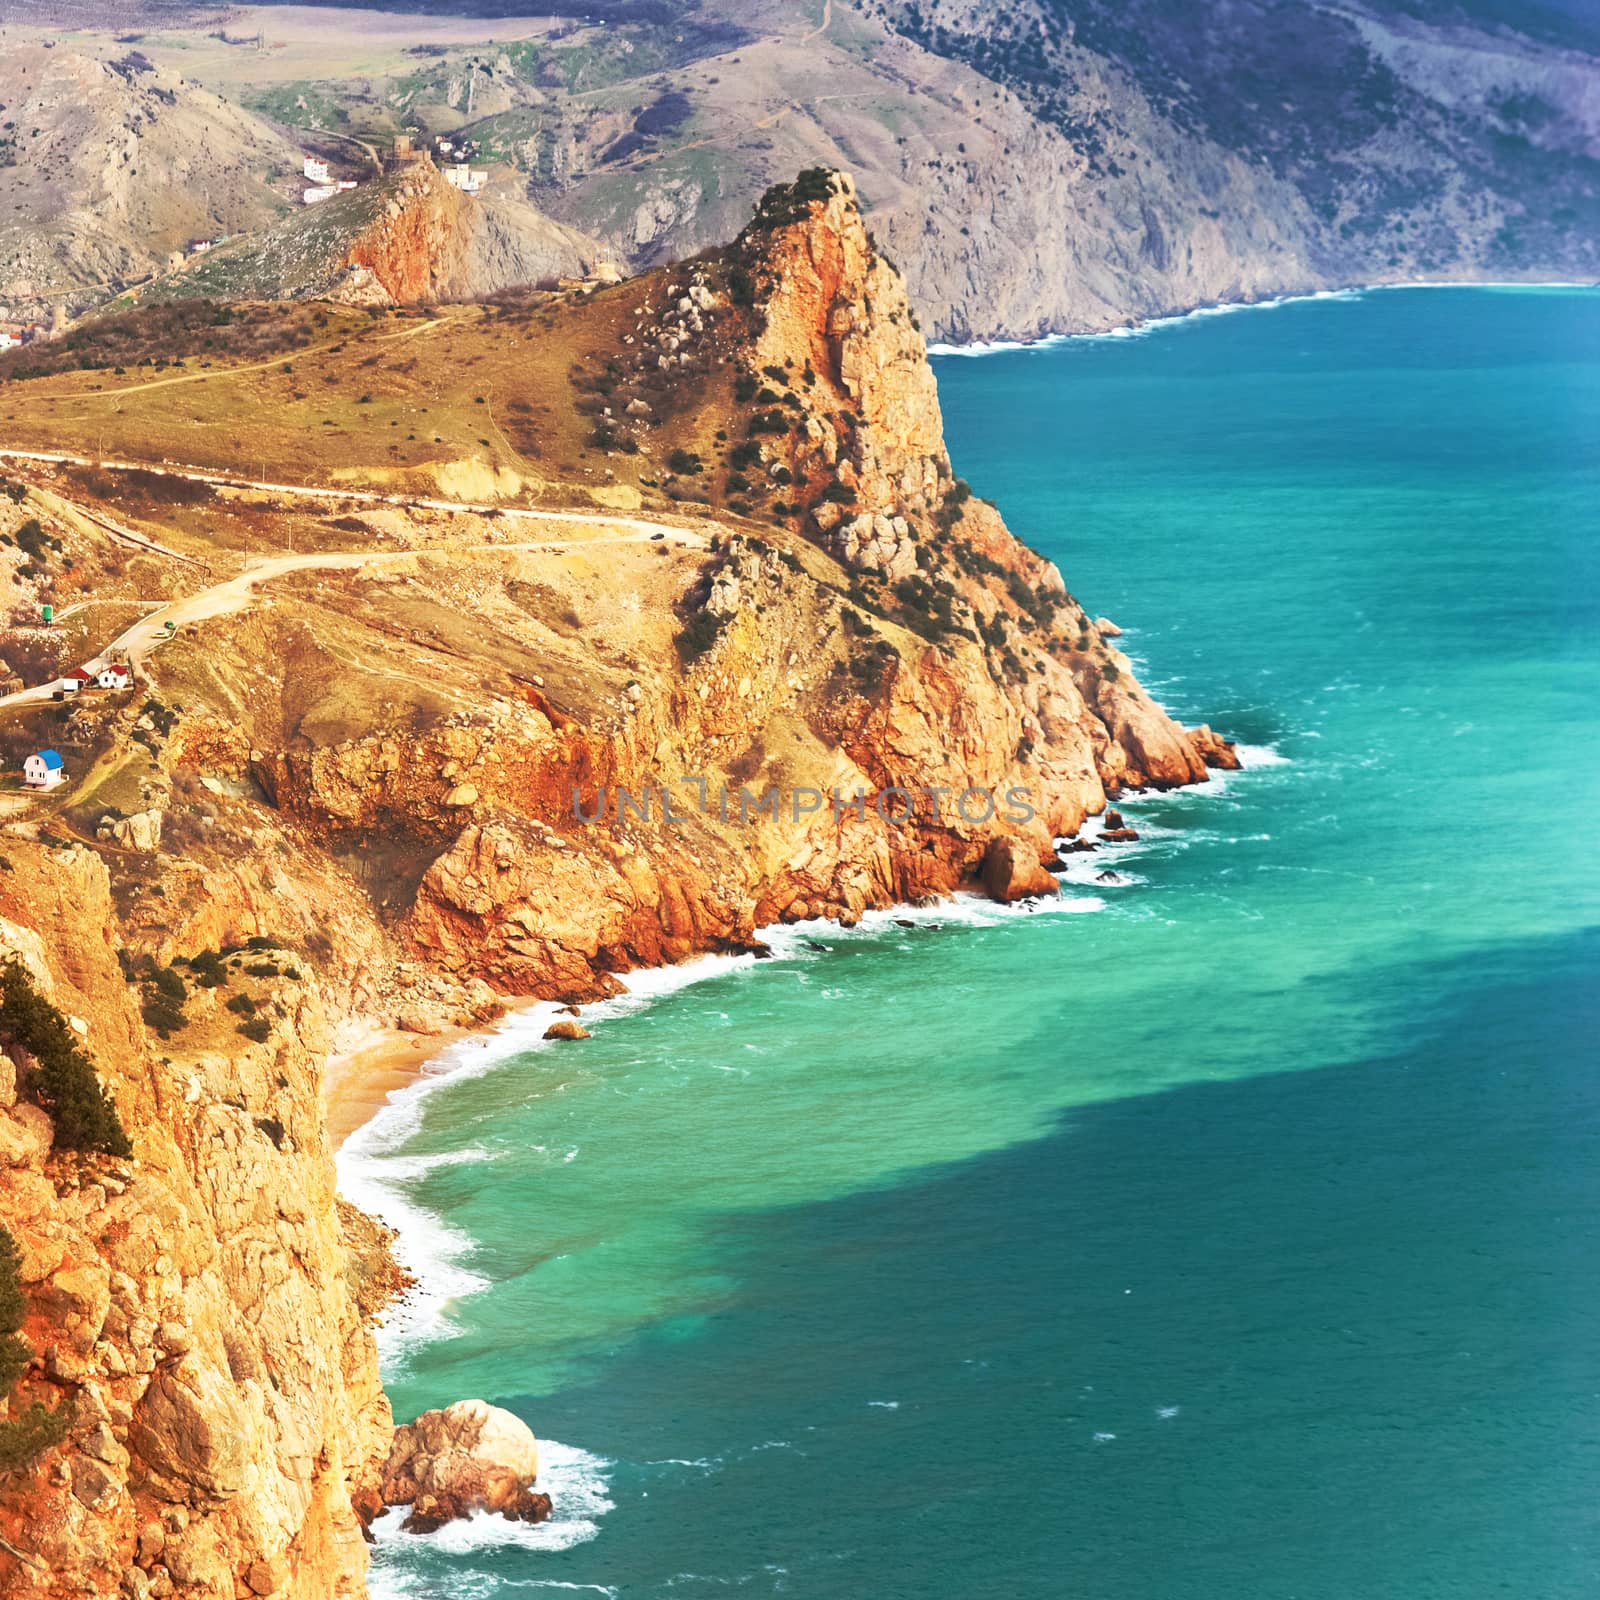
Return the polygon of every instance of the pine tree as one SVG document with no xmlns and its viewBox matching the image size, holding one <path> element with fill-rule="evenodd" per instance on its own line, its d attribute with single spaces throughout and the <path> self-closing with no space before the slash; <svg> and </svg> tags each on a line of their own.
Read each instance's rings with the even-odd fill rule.
<svg viewBox="0 0 1600 1600">
<path fill-rule="evenodd" d="M 14 1384 L 29 1362 L 31 1351 L 18 1333 L 26 1309 L 19 1278 L 20 1252 L 12 1234 L 0 1227 L 0 1403 L 8 1399 Z M 65 1437 L 72 1415 L 69 1402 L 62 1402 L 52 1410 L 35 1401 L 10 1419 L 0 1422 L 0 1475 L 17 1469 L 30 1463 L 41 1451 Z"/>
<path fill-rule="evenodd" d="M 36 989 L 27 968 L 14 956 L 0 962 L 0 1044 L 20 1047 L 32 1057 L 34 1065 L 25 1082 L 25 1092 L 53 1119 L 55 1148 L 103 1152 L 124 1158 L 133 1152 L 114 1103 L 99 1080 L 94 1067 L 63 1015 Z"/>
</svg>

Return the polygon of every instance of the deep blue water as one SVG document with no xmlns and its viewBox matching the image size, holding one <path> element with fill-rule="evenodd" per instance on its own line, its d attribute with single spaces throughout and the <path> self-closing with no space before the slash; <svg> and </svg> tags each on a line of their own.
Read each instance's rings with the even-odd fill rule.
<svg viewBox="0 0 1600 1600">
<path fill-rule="evenodd" d="M 1110 614 L 1159 698 L 1258 747 L 1250 772 L 1133 806 L 1145 839 L 1118 861 L 1126 886 L 1074 885 L 1066 910 L 1021 917 L 970 907 L 917 931 L 882 922 L 713 976 L 602 1020 L 580 1051 L 504 1048 L 385 1118 L 351 1150 L 346 1176 L 453 1229 L 441 1319 L 390 1343 L 391 1390 L 400 1416 L 471 1393 L 513 1407 L 544 1437 L 558 1521 L 519 1535 L 485 1523 L 420 1541 L 386 1533 L 377 1551 L 379 1591 L 460 1599 L 574 1585 L 638 1597 L 737 1591 L 847 1600 L 1490 1600 L 1562 1600 L 1600 1593 L 1600 1178 L 1596 695 L 1600 695 L 1600 293 L 1437 290 L 1380 293 L 1193 320 L 1140 336 L 938 363 L 953 460 L 1096 614 Z"/>
</svg>

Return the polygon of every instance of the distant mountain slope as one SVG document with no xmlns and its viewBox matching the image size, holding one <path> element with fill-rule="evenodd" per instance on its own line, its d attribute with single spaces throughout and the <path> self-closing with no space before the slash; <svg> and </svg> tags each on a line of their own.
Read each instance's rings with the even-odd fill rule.
<svg viewBox="0 0 1600 1600">
<path fill-rule="evenodd" d="M 72 50 L 8 44 L 0 53 L 0 303 L 0 317 L 45 318 L 57 302 L 80 303 L 88 296 L 146 276 L 189 239 L 260 227 L 284 211 L 286 202 L 268 180 L 298 171 L 297 150 L 256 118 L 127 47 L 106 62 Z"/>
<path fill-rule="evenodd" d="M 265 49 L 194 10 L 182 38 L 167 21 L 136 48 L 217 88 L 267 120 L 382 145 L 401 132 L 466 142 L 472 159 L 515 175 L 538 210 L 606 242 L 636 270 L 690 255 L 730 235 L 766 186 L 814 164 L 854 170 L 874 233 L 903 269 L 925 328 L 938 339 L 994 338 L 1100 328 L 1202 305 L 1375 280 L 1600 277 L 1600 22 L 1573 0 L 1033 0 L 639 0 L 557 5 L 554 18 L 484 19 L 482 0 L 449 0 L 416 20 L 302 7 L 252 9 Z M 126 50 L 109 31 L 96 48 Z M 40 14 L 65 0 L 29 0 Z"/>
<path fill-rule="evenodd" d="M 153 285 L 147 297 L 269 300 L 325 298 L 375 305 L 483 298 L 507 288 L 589 271 L 606 251 L 598 241 L 543 216 L 515 190 L 497 193 L 494 186 L 470 198 L 451 188 L 426 157 L 386 177 L 297 212 L 268 229 L 213 250 L 192 266 Z"/>
<path fill-rule="evenodd" d="M 1137 190 L 1148 205 L 1143 253 L 1159 267 L 1183 215 L 1167 171 L 1147 171 L 1150 143 L 1144 117 L 1285 189 L 1278 203 L 1292 210 L 1305 261 L 1319 278 L 1551 270 L 1588 275 L 1600 261 L 1600 61 L 1577 50 L 1527 39 L 1501 24 L 1482 32 L 1460 23 L 1423 22 L 1415 13 L 1446 17 L 1465 9 L 1441 4 L 1328 6 L 1308 0 L 1236 0 L 1226 5 L 1163 0 L 892 0 L 886 15 L 902 33 L 1012 88 L 1042 121 L 1062 131 L 1086 159 L 1088 177 L 1101 189 Z M 1563 31 L 1547 18 L 1542 32 Z"/>
</svg>

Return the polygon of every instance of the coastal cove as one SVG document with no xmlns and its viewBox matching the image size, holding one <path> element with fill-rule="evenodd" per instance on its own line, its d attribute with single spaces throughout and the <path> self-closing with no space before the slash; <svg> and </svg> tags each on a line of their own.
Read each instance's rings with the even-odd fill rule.
<svg viewBox="0 0 1600 1600">
<path fill-rule="evenodd" d="M 551 1586 L 642 1597 L 717 1592 L 918 1599 L 948 1592 L 1176 1600 L 1592 1594 L 1599 1572 L 1594 1348 L 1600 1094 L 1593 1077 L 1600 858 L 1583 823 L 1600 799 L 1600 760 L 1584 733 L 1600 684 L 1595 506 L 1600 503 L 1600 292 L 1444 288 L 1283 303 L 1272 317 L 1196 317 L 1148 332 L 938 364 L 952 459 L 1094 613 L 1114 618 L 1145 685 L 1186 723 L 1208 721 L 1253 752 L 1244 772 L 1122 806 L 1141 841 L 1074 859 L 1062 903 L 1030 912 L 967 902 L 776 931 L 771 962 L 715 959 L 640 977 L 635 996 L 587 1009 L 588 1042 L 535 1048 L 542 1007 L 450 1052 L 345 1144 L 340 1175 L 351 1197 L 396 1223 L 422 1291 L 384 1333 L 387 1383 L 399 1418 L 466 1393 L 510 1407 L 540 1433 L 556 1519 L 532 1529 L 474 1521 L 419 1540 L 380 1528 L 374 1594 L 495 1598 Z"/>
</svg>

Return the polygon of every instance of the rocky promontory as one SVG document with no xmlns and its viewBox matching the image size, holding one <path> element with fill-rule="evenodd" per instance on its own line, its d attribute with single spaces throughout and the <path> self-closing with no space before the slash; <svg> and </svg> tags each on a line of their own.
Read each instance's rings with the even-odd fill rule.
<svg viewBox="0 0 1600 1600">
<path fill-rule="evenodd" d="M 699 260 L 626 282 L 418 319 L 345 306 L 262 308 L 251 328 L 284 340 L 284 361 L 229 356 L 209 318 L 164 320 L 161 336 L 212 340 L 206 370 L 154 381 L 103 357 L 92 379 L 119 403 L 103 413 L 132 463 L 8 462 L 0 500 L 0 570 L 35 607 L 94 598 L 123 628 L 138 688 L 11 702 L 0 729 L 15 754 L 48 742 L 65 756 L 67 783 L 15 801 L 0 850 L 0 949 L 25 965 L 36 996 L 0 1011 L 0 1227 L 16 1242 L 15 1294 L 0 1247 L 0 1342 L 17 1370 L 0 1422 L 31 1428 L 0 1487 L 0 1590 L 39 1597 L 320 1600 L 363 1593 L 366 1522 L 397 1504 L 417 1531 L 459 1514 L 547 1515 L 531 1433 L 486 1402 L 463 1402 L 392 1433 L 372 1333 L 398 1275 L 379 1226 L 338 1202 L 322 1101 L 334 1044 L 397 1026 L 420 1036 L 483 1025 L 519 995 L 582 1000 L 616 991 L 628 971 L 709 951 L 760 951 L 760 928 L 968 891 L 1010 902 L 1053 893 L 1054 844 L 1127 790 L 1188 784 L 1237 761 L 1227 740 L 1168 717 L 1050 562 L 1023 546 L 952 468 L 923 338 L 897 271 L 868 231 L 849 179 L 820 169 L 771 191 L 738 241 Z M 322 411 L 315 461 L 297 425 L 262 481 L 173 467 L 174 450 L 234 449 L 235 407 L 216 436 L 192 396 L 245 393 L 265 453 L 279 414 Z M 85 453 L 76 366 L 14 382 L 17 420 Z M 39 1038 L 65 1060 L 91 1063 L 126 1133 L 90 1149 L 64 1138 L 71 1116 L 106 1115 L 95 1096 L 51 1099 Z M 42 680 L 65 629 L 12 628 L 2 652 Z M 138 318 L 108 332 L 142 349 Z"/>
</svg>

